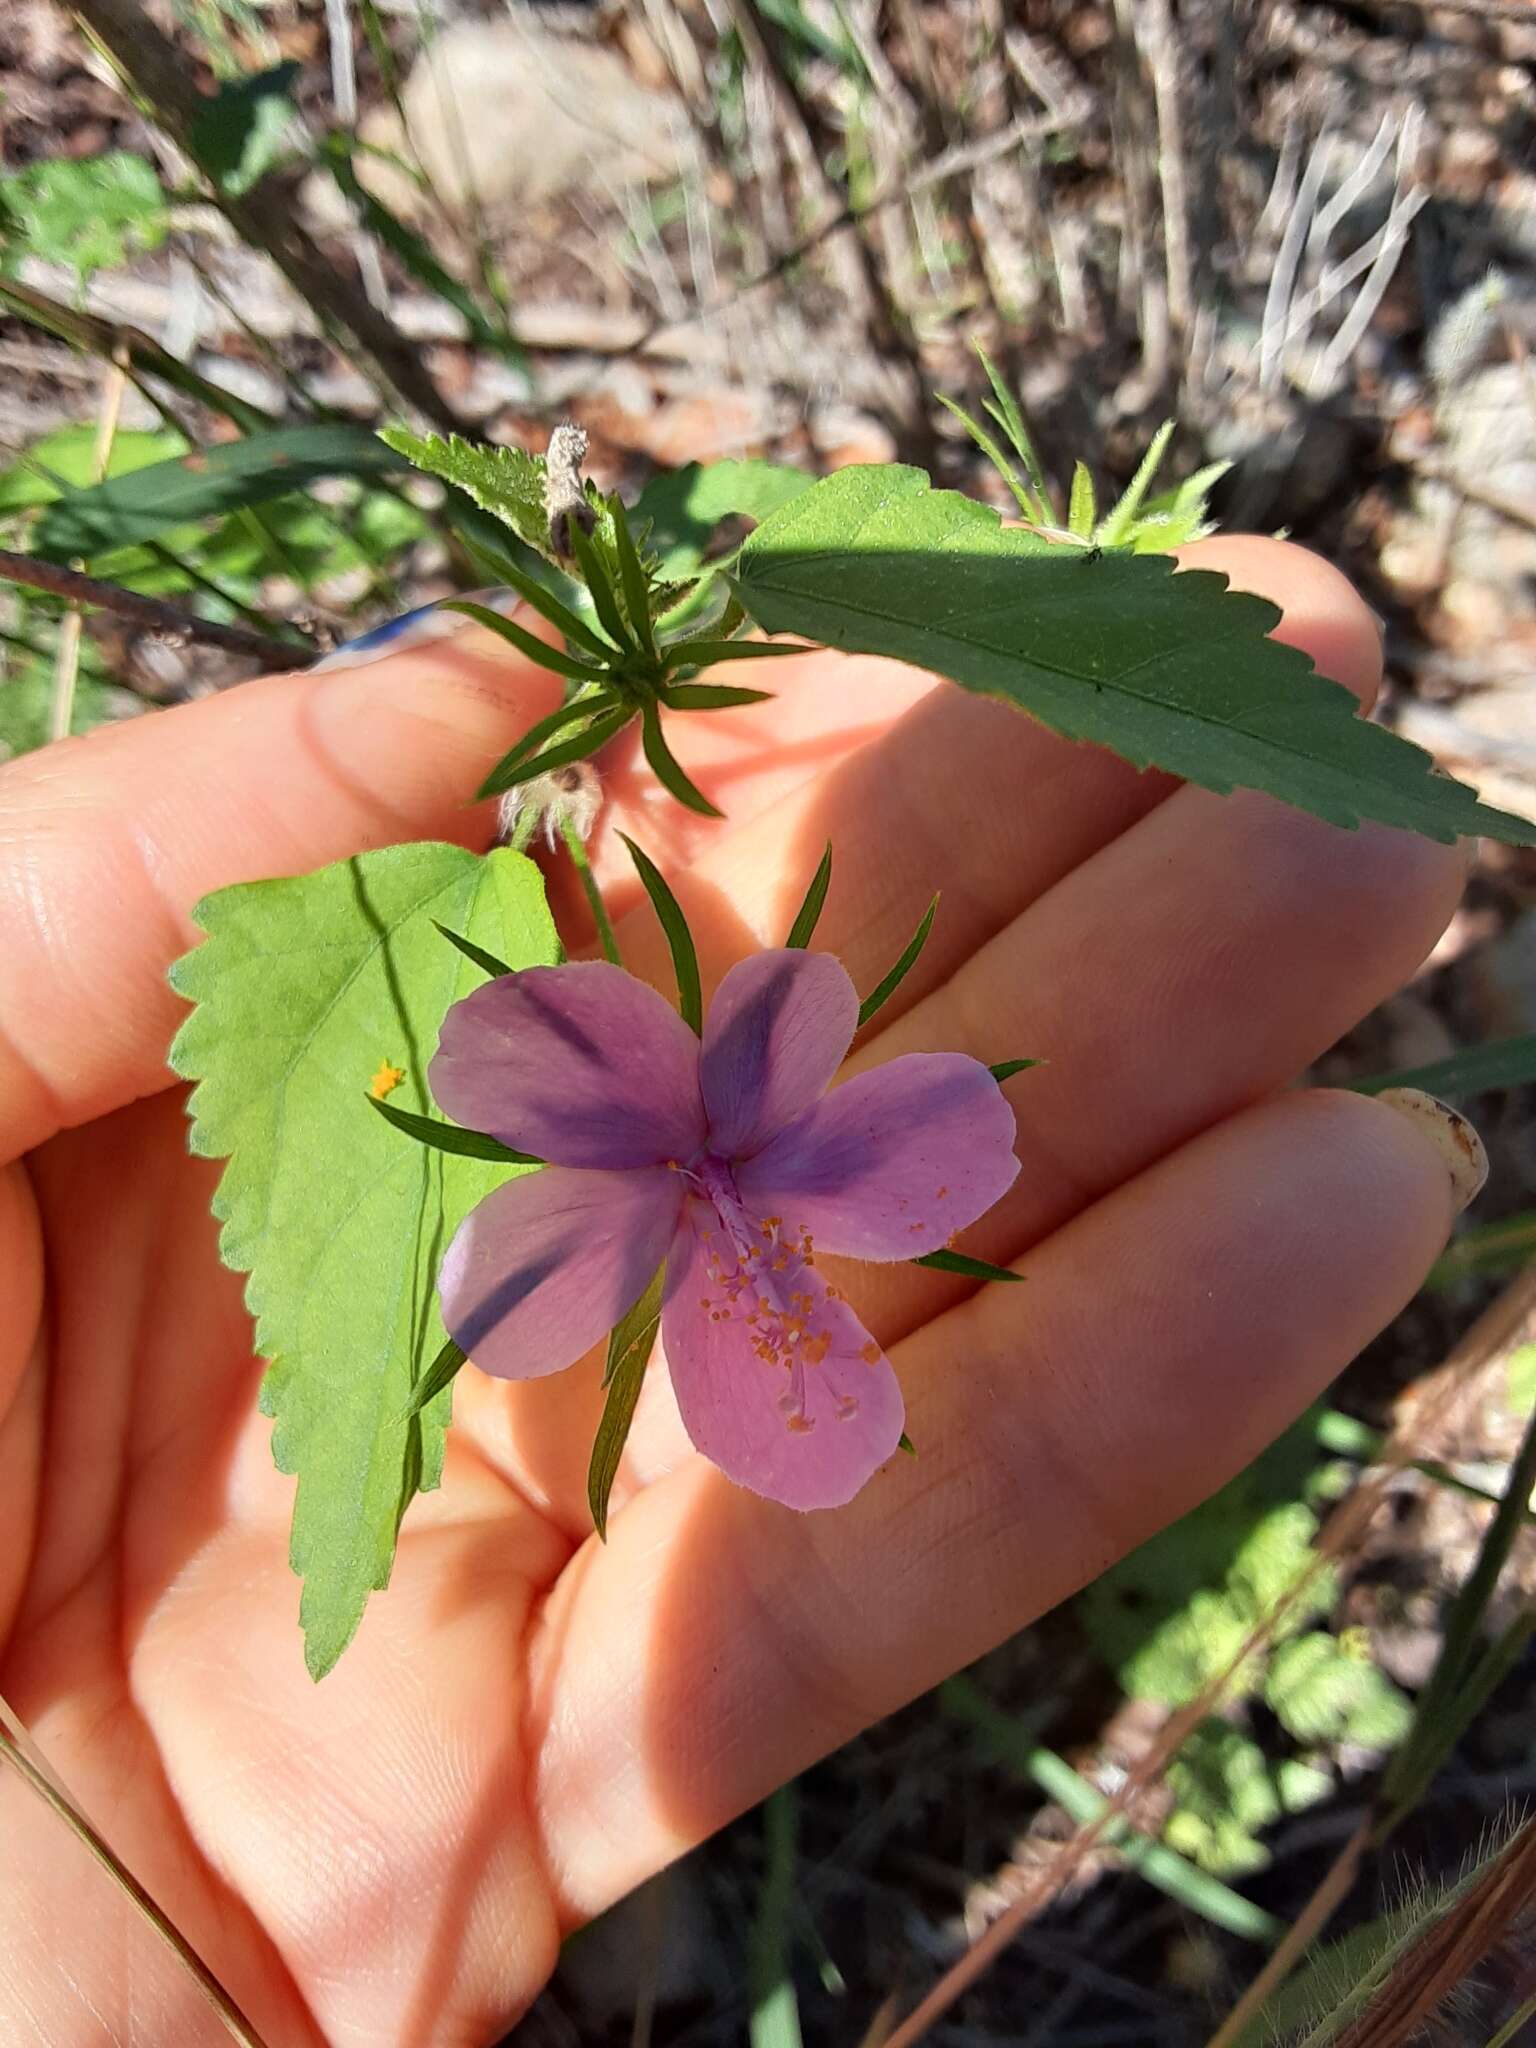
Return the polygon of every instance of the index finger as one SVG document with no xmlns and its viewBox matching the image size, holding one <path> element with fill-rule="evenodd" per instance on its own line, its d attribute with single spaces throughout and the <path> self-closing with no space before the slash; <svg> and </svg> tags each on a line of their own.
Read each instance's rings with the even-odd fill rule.
<svg viewBox="0 0 1536 2048">
<path fill-rule="evenodd" d="M 230 883 L 306 871 L 371 847 L 423 836 L 482 846 L 493 829 L 490 808 L 466 803 L 499 749 L 559 702 L 560 682 L 479 628 L 356 670 L 275 676 L 27 755 L 0 771 L 0 1160 L 14 1157 L 63 1128 L 111 1111 L 165 1084 L 165 1049 L 184 1010 L 164 979 L 168 965 L 197 938 L 189 913 L 202 894 Z"/>
</svg>

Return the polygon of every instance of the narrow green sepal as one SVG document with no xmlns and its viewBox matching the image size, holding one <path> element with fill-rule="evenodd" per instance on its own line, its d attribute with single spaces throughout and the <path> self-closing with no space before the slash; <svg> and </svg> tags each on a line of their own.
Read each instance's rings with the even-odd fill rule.
<svg viewBox="0 0 1536 2048">
<path fill-rule="evenodd" d="M 600 716 L 568 740 L 562 741 L 531 758 L 520 756 L 517 749 L 497 763 L 477 792 L 477 800 L 504 793 L 508 789 L 530 781 L 556 768 L 589 757 L 619 733 L 634 715 L 627 706 L 620 705 Z"/>
<path fill-rule="evenodd" d="M 771 700 L 773 693 L 732 686 L 709 685 L 691 681 L 677 683 L 665 682 L 657 687 L 663 703 L 672 709 L 702 711 L 725 709 Z"/>
<path fill-rule="evenodd" d="M 552 592 L 507 555 L 499 554 L 493 558 L 481 551 L 483 558 L 493 570 L 498 580 L 516 590 L 523 600 L 559 630 L 567 640 L 576 642 L 605 665 L 611 663 L 619 651 Z M 472 554 L 476 543 L 461 533 L 460 540 Z"/>
<path fill-rule="evenodd" d="M 497 764 L 493 772 L 496 776 L 511 775 L 527 761 L 536 758 L 540 750 L 559 733 L 582 720 L 610 713 L 619 706 L 607 692 L 597 691 L 592 694 L 580 696 L 539 720 L 523 734 L 521 739 Z"/>
<path fill-rule="evenodd" d="M 493 978 L 499 978 L 515 971 L 509 964 L 464 936 L 455 932 L 438 920 L 432 919 L 435 929 L 459 951 Z"/>
<path fill-rule="evenodd" d="M 832 868 L 832 845 L 829 839 L 785 942 L 786 949 L 804 949 L 808 946 L 817 926 L 828 890 Z"/>
<path fill-rule="evenodd" d="M 469 617 L 503 639 L 536 664 L 568 679 L 583 681 L 605 681 L 611 670 L 578 659 L 551 646 L 501 614 L 472 600 L 455 598 L 443 601 L 442 609 Z"/>
<path fill-rule="evenodd" d="M 890 971 L 860 1006 L 857 1023 L 859 1029 L 868 1023 L 890 998 L 916 962 L 928 938 L 940 898 L 935 894 L 912 939 Z"/>
<path fill-rule="evenodd" d="M 659 781 L 684 807 L 702 816 L 717 819 L 724 815 L 690 781 L 666 744 L 655 703 L 647 703 L 642 708 L 642 742 L 646 760 Z"/>
<path fill-rule="evenodd" d="M 652 656 L 657 652 L 654 628 L 651 616 L 649 591 L 645 572 L 629 528 L 624 507 L 616 495 L 609 500 L 615 544 L 626 607 L 633 633 L 642 651 Z"/>
<path fill-rule="evenodd" d="M 1027 1276 L 969 1256 L 942 1248 L 929 1254 L 913 1258 L 909 1263 L 930 1269 L 987 1281 L 1022 1282 Z"/>
<path fill-rule="evenodd" d="M 454 1340 L 449 1338 L 412 1392 L 412 1396 L 402 1419 L 409 1420 L 419 1414 L 437 1398 L 452 1382 L 460 1369 L 466 1362 L 466 1355 Z"/>
<path fill-rule="evenodd" d="M 398 1108 L 383 1098 L 369 1094 L 367 1098 L 377 1112 L 404 1134 L 433 1149 L 457 1155 L 508 1164 L 541 1165 L 546 1163 L 536 1156 L 514 1151 L 489 1135 Z"/>
<path fill-rule="evenodd" d="M 917 1456 L 916 1446 L 904 1431 L 898 1441 L 898 1450 L 913 1458 Z"/>
<path fill-rule="evenodd" d="M 639 1301 L 616 1326 L 610 1336 L 603 1382 L 608 1395 L 593 1445 L 588 1476 L 588 1501 L 597 1535 L 605 1541 L 609 1500 L 659 1325 L 665 1266 L 659 1268 Z"/>
<path fill-rule="evenodd" d="M 672 642 L 664 649 L 665 657 L 670 667 L 692 666 L 707 667 L 723 662 L 781 657 L 804 654 L 811 650 L 801 644 L 786 645 L 774 642 L 723 639 L 716 637 Z"/>
<path fill-rule="evenodd" d="M 1015 1059 L 994 1064 L 989 1067 L 989 1071 L 997 1082 L 1001 1084 L 1020 1072 L 1042 1064 L 1039 1059 Z"/>
<path fill-rule="evenodd" d="M 703 1022 L 702 990 L 696 949 L 681 906 L 659 870 L 641 848 L 625 834 L 620 833 L 661 924 L 671 951 L 678 988 L 678 1006 L 681 1017 L 697 1035 L 701 1035 Z"/>
<path fill-rule="evenodd" d="M 591 539 L 572 519 L 568 523 L 572 550 L 600 622 L 606 632 L 624 653 L 637 652 L 637 639 L 627 628 L 604 563 Z"/>
</svg>

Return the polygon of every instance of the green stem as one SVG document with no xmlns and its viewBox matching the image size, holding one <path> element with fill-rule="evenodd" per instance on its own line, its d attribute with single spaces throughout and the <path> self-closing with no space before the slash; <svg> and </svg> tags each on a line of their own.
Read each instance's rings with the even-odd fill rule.
<svg viewBox="0 0 1536 2048">
<path fill-rule="evenodd" d="M 1511 2048 L 1522 2028 L 1536 2016 L 1536 1994 L 1532 1994 L 1518 2009 L 1487 2044 L 1485 2048 Z"/>
<path fill-rule="evenodd" d="M 595 924 L 604 958 L 616 967 L 623 965 L 613 927 L 591 868 L 584 843 L 571 822 L 567 820 L 561 824 L 562 836 L 583 887 Z"/>
</svg>

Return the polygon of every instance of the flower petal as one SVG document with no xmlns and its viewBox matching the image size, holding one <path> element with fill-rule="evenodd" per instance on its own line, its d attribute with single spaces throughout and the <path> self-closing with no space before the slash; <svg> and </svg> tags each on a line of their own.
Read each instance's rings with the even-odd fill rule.
<svg viewBox="0 0 1536 2048">
<path fill-rule="evenodd" d="M 858 996 L 846 971 L 832 955 L 776 948 L 753 955 L 730 969 L 713 998 L 703 1038 L 700 1072 L 712 1150 L 732 1160 L 750 1156 L 824 1093 L 847 1051 L 857 1026 Z"/>
<path fill-rule="evenodd" d="M 511 1147 L 567 1167 L 618 1169 L 653 1165 L 691 1156 L 703 1141 L 704 1124 L 698 1077 L 698 1040 L 660 995 L 618 967 L 599 962 L 530 969 L 492 981 L 449 1009 L 428 1075 L 433 1096 L 449 1117 L 471 1128 L 488 1132 Z"/>
<path fill-rule="evenodd" d="M 781 1132 L 762 1152 L 735 1170 L 742 1203 L 756 1215 L 791 1214 L 809 1231 L 819 1251 L 874 1260 L 908 1259 L 938 1249 L 993 1205 L 1008 1190 L 1020 1169 L 1013 1150 L 1016 1119 L 986 1066 L 962 1054 L 905 1055 L 842 1084 Z"/>
<path fill-rule="evenodd" d="M 547 1168 L 512 1179 L 481 1200 L 454 1236 L 440 1270 L 439 1291 L 445 1328 L 482 1371 L 513 1380 L 538 1377 L 563 1370 L 601 1340 L 640 1296 L 668 1251 L 683 1195 L 679 1176 L 657 1168 L 620 1173 Z"/>
<path fill-rule="evenodd" d="M 899 1446 L 905 1412 L 897 1378 L 877 1343 L 813 1269 L 794 1259 L 783 1276 L 757 1264 L 747 1284 L 707 1205 L 690 1199 L 673 1242 L 662 1321 L 663 1344 L 682 1420 L 695 1447 L 736 1483 L 796 1510 L 835 1507 L 849 1501 Z"/>
</svg>

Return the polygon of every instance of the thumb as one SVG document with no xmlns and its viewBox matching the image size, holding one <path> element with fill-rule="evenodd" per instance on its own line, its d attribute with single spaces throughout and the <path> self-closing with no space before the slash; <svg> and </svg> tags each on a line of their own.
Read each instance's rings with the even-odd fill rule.
<svg viewBox="0 0 1536 2048">
<path fill-rule="evenodd" d="M 469 622 L 451 637 L 356 668 L 266 677 L 212 698 L 107 728 L 29 755 L 0 769 L 0 1159 L 12 1158 L 61 1129 L 105 1113 L 163 1085 L 165 1050 L 183 1010 L 164 979 L 167 967 L 197 936 L 187 913 L 203 893 L 234 882 L 303 872 L 371 847 L 427 836 L 483 846 L 492 832 L 491 806 L 469 802 L 491 764 L 521 731 L 560 702 L 560 682 Z"/>
</svg>

